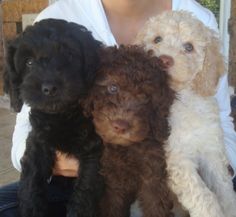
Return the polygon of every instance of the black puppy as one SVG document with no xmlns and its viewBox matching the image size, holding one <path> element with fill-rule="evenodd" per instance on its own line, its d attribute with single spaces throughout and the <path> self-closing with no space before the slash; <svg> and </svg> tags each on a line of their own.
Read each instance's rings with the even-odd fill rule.
<svg viewBox="0 0 236 217">
<path fill-rule="evenodd" d="M 24 102 L 31 107 L 30 116 L 30 121 L 32 128 L 27 139 L 26 146 L 26 150 L 21 161 L 22 168 L 19 195 L 20 203 L 20 212 L 22 217 L 46 217 L 48 206 L 46 195 L 47 181 L 52 174 L 52 170 L 54 166 L 55 154 L 56 150 L 75 156 L 80 163 L 80 167 L 78 177 L 75 181 L 73 193 L 68 203 L 67 212 L 67 217 L 90 217 L 95 216 L 96 205 L 103 188 L 103 182 L 99 172 L 99 161 L 102 151 L 102 143 L 100 139 L 96 134 L 91 120 L 84 116 L 79 102 L 85 97 L 93 82 L 99 61 L 97 51 L 101 44 L 93 38 L 91 34 L 85 27 L 72 23 L 61 20 L 49 19 L 38 22 L 34 25 L 27 28 L 22 34 L 9 44 L 7 51 L 7 68 L 4 75 L 5 85 L 5 90 L 10 96 L 12 108 L 19 112 Z"/>
</svg>

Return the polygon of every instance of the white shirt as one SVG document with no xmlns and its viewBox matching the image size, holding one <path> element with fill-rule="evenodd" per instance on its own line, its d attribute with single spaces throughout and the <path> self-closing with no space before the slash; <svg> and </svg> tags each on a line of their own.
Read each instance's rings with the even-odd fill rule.
<svg viewBox="0 0 236 217">
<path fill-rule="evenodd" d="M 109 46 L 117 44 L 115 39 L 110 29 L 101 0 L 60 0 L 42 11 L 36 19 L 36 21 L 48 18 L 53 18 L 62 19 L 80 24 L 86 26 L 92 33 L 94 37 Z M 225 139 L 226 151 L 234 171 L 236 171 L 236 134 L 233 127 L 232 119 L 229 115 L 231 110 L 230 107 L 230 102 L 228 88 L 228 83 L 227 74 L 220 79 L 218 90 L 216 96 L 219 105 L 222 127 L 224 131 Z M 17 114 L 15 129 L 13 135 L 13 143 L 11 155 L 13 164 L 16 169 L 20 170 L 20 160 L 23 155 L 25 148 L 26 139 L 31 128 L 29 121 L 29 113 L 30 109 L 27 105 L 23 105 L 21 112 Z M 208 9 L 204 8 L 194 0 L 172 0 L 172 10 L 186 10 L 192 13 L 206 25 L 215 30 L 218 31 L 217 23 L 213 14 Z"/>
</svg>

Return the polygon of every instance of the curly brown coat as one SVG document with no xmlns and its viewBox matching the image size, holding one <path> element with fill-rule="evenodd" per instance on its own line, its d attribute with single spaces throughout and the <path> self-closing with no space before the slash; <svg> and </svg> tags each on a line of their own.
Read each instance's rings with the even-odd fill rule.
<svg viewBox="0 0 236 217">
<path fill-rule="evenodd" d="M 112 47 L 106 48 L 101 51 L 101 67 L 97 74 L 95 84 L 86 103 L 87 110 L 91 111 L 97 133 L 102 137 L 105 144 L 105 148 L 102 159 L 102 174 L 105 178 L 106 186 L 106 192 L 101 202 L 100 217 L 126 217 L 130 216 L 130 205 L 137 199 L 139 202 L 144 217 L 166 217 L 170 215 L 171 204 L 167 184 L 167 178 L 165 156 L 163 145 L 169 134 L 168 119 L 169 109 L 173 101 L 175 94 L 169 87 L 168 82 L 168 74 L 160 69 L 158 59 L 149 53 L 144 52 L 142 48 L 137 46 L 131 46 L 127 47 L 121 46 L 120 48 Z"/>
</svg>

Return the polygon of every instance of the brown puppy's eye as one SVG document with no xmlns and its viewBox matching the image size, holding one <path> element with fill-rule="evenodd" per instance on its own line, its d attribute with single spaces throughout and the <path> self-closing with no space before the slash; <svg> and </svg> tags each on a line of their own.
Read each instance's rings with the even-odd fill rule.
<svg viewBox="0 0 236 217">
<path fill-rule="evenodd" d="M 86 139 L 88 135 L 88 130 L 86 129 L 82 129 L 84 130 L 80 130 L 79 134 L 80 132 L 80 136 L 82 139 Z"/>
<path fill-rule="evenodd" d="M 158 36 L 152 41 L 156 44 L 162 41 L 163 40 L 161 36 Z"/>
<path fill-rule="evenodd" d="M 188 42 L 183 45 L 183 46 L 185 50 L 185 51 L 189 53 L 193 51 L 194 49 L 193 45 L 190 43 Z"/>
<path fill-rule="evenodd" d="M 32 66 L 34 62 L 33 58 L 29 58 L 26 60 L 26 64 L 28 67 L 32 67 Z"/>
<path fill-rule="evenodd" d="M 119 86 L 115 84 L 112 84 L 108 86 L 107 89 L 110 94 L 117 94 L 119 90 Z"/>
</svg>

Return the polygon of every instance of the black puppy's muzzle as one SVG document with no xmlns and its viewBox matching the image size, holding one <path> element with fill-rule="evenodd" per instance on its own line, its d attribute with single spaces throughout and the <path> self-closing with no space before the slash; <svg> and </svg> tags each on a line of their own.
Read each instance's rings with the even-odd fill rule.
<svg viewBox="0 0 236 217">
<path fill-rule="evenodd" d="M 57 95 L 58 91 L 58 88 L 56 84 L 50 83 L 44 83 L 43 85 L 42 83 L 41 89 L 42 93 L 46 96 L 52 96 L 52 97 Z"/>
</svg>

